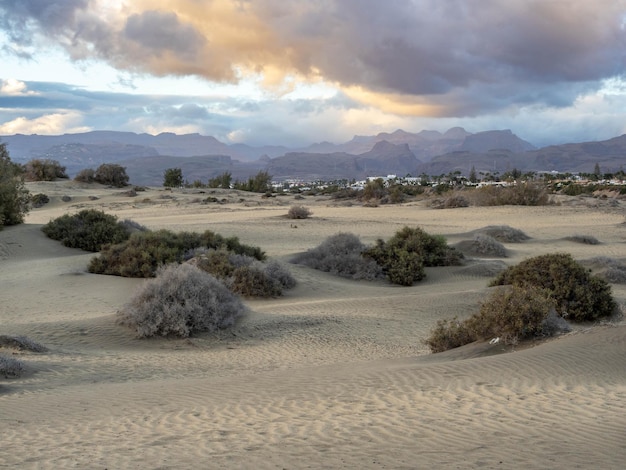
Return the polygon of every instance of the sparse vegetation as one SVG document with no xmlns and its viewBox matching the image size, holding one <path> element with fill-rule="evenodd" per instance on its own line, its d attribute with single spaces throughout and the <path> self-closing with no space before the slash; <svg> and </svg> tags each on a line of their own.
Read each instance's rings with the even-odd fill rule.
<svg viewBox="0 0 626 470">
<path fill-rule="evenodd" d="M 409 286 L 425 277 L 424 267 L 447 266 L 460 264 L 463 257 L 462 253 L 452 247 L 448 246 L 444 237 L 439 235 L 430 235 L 420 228 L 404 227 L 386 242 L 380 239 L 376 242 L 375 246 L 369 248 L 364 252 L 365 256 L 374 260 L 382 269 L 392 283 Z"/>
<path fill-rule="evenodd" d="M 0 335 L 0 348 L 8 348 L 17 350 L 21 351 L 38 352 L 45 352 L 49 349 L 37 342 L 32 340 L 28 337 L 22 336 Z"/>
<path fill-rule="evenodd" d="M 503 187 L 495 186 L 487 186 L 477 189 L 471 193 L 471 197 L 473 205 L 480 206 L 521 205 L 530 206 L 537 206 L 550 204 L 550 197 L 548 189 L 544 184 L 537 182 L 521 182 L 515 185 Z"/>
<path fill-rule="evenodd" d="M 312 215 L 312 211 L 305 206 L 301 205 L 295 205 L 291 206 L 286 216 L 290 219 L 306 219 Z"/>
<path fill-rule="evenodd" d="M 148 281 L 139 288 L 128 303 L 118 313 L 118 322 L 133 329 L 138 337 L 168 336 L 187 337 L 197 332 L 213 332 L 233 325 L 246 310 L 240 299 L 218 280 L 209 274 L 189 264 L 172 264 L 158 269 L 155 278 Z"/>
<path fill-rule="evenodd" d="M 592 321 L 604 317 L 610 316 L 615 312 L 617 305 L 611 294 L 611 287 L 606 281 L 597 276 L 592 275 L 590 271 L 574 260 L 570 254 L 562 253 L 544 255 L 528 259 L 515 266 L 510 267 L 498 275 L 491 285 L 511 285 L 523 287 L 532 286 L 548 290 L 555 303 L 558 314 L 574 321 Z"/>
<path fill-rule="evenodd" d="M 460 242 L 457 246 L 458 249 L 474 255 L 496 257 L 506 257 L 507 255 L 505 247 L 501 243 L 491 236 L 482 234 L 475 234 L 474 239 Z"/>
<path fill-rule="evenodd" d="M 317 247 L 295 256 L 292 260 L 293 263 L 304 265 L 308 267 L 351 279 L 364 279 L 371 280 L 381 276 L 383 270 L 373 259 L 364 257 L 363 253 L 367 248 L 356 235 L 349 233 L 339 233 L 328 238 Z"/>
</svg>

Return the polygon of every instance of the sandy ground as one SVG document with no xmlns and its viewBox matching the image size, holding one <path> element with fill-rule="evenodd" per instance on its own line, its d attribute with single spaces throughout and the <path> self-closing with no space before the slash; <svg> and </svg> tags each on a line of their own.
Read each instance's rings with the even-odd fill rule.
<svg viewBox="0 0 626 470">
<path fill-rule="evenodd" d="M 562 251 L 582 260 L 601 255 L 626 261 L 624 204 L 594 199 L 568 199 L 549 207 L 504 207 L 433 210 L 423 201 L 371 208 L 343 205 L 322 196 L 295 200 L 293 195 L 268 198 L 232 191 L 165 191 L 156 187 L 129 198 L 121 191 L 66 182 L 30 184 L 31 192 L 49 194 L 52 202 L 29 213 L 25 224 L 0 231 L 0 334 L 24 335 L 50 348 L 45 354 L 0 350 L 25 362 L 27 372 L 19 379 L 0 379 L 0 468 L 177 469 L 214 468 L 510 468 L 623 468 L 626 455 L 626 323 L 577 325 L 573 332 L 546 342 L 520 345 L 505 353 L 503 345 L 476 344 L 432 356 L 422 342 L 439 318 L 470 316 L 488 292 L 484 266 L 492 260 L 469 260 L 467 266 L 427 269 L 427 280 L 407 289 L 382 282 L 349 281 L 294 265 L 289 266 L 299 285 L 279 299 L 245 301 L 251 311 L 231 330 L 184 339 L 136 340 L 130 330 L 115 324 L 115 313 L 144 281 L 89 274 L 85 268 L 93 254 L 67 248 L 45 237 L 39 229 L 50 219 L 91 206 L 153 228 L 201 231 L 208 229 L 263 248 L 270 257 L 286 263 L 293 254 L 310 249 L 337 232 L 353 232 L 368 244 L 408 225 L 445 235 L 451 244 L 472 238 L 469 232 L 490 225 L 508 225 L 522 230 L 532 238 L 521 244 L 507 244 L 507 265 L 538 254 Z M 312 218 L 295 222 L 284 217 L 293 203 L 312 208 Z M 602 243 L 589 245 L 563 240 L 572 235 L 594 235 Z M 626 285 L 613 285 L 613 293 L 620 304 L 626 304 Z M 206 197 L 217 197 L 222 203 L 202 203 Z"/>
</svg>

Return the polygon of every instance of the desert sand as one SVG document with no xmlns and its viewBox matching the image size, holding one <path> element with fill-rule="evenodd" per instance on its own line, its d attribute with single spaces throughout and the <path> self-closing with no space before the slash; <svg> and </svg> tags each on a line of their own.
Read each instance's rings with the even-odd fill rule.
<svg viewBox="0 0 626 470">
<path fill-rule="evenodd" d="M 493 207 L 434 210 L 424 201 L 381 207 L 352 206 L 321 196 L 297 200 L 291 195 L 269 198 L 233 191 L 165 190 L 153 187 L 130 198 L 120 190 L 67 182 L 30 184 L 30 192 L 50 195 L 52 202 L 29 213 L 24 224 L 0 231 L 0 334 L 27 336 L 50 349 L 42 354 L 1 349 L 24 362 L 26 369 L 22 378 L 0 379 L 0 468 L 169 469 L 224 468 L 285 469 L 314 468 L 487 468 L 622 469 L 626 458 L 626 322 L 622 320 L 574 326 L 574 331 L 553 339 L 514 346 L 474 344 L 439 354 L 430 354 L 423 342 L 438 319 L 471 316 L 488 293 L 489 267 L 499 263 L 514 264 L 530 256 L 559 251 L 581 260 L 603 255 L 626 261 L 625 202 L 588 198 L 563 199 L 559 205 L 540 207 Z M 144 280 L 95 275 L 86 271 L 92 253 L 66 248 L 42 235 L 41 226 L 57 216 L 93 207 L 156 229 L 203 231 L 208 229 L 261 247 L 269 257 L 287 263 L 292 255 L 314 247 L 336 232 L 354 232 L 366 243 L 388 237 L 407 224 L 446 236 L 451 245 L 471 237 L 471 231 L 490 225 L 508 225 L 522 230 L 532 238 L 524 243 L 506 244 L 508 258 L 467 260 L 467 266 L 427 269 L 427 279 L 409 288 L 378 282 L 351 281 L 295 265 L 288 265 L 299 285 L 275 300 L 245 300 L 250 311 L 233 329 L 181 339 L 136 339 L 131 331 L 115 323 L 115 314 Z M 292 204 L 302 204 L 314 211 L 310 219 L 294 221 L 284 217 Z M 563 239 L 574 234 L 593 235 L 602 243 L 591 246 Z M 626 285 L 612 285 L 619 304 L 626 305 Z M 223 203 L 202 203 L 206 197 L 217 197 Z"/>
</svg>

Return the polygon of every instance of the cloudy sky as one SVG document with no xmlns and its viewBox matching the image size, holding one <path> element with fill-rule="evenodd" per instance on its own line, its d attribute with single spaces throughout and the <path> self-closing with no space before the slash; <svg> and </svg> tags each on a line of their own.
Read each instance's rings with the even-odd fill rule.
<svg viewBox="0 0 626 470">
<path fill-rule="evenodd" d="M 428 129 L 443 131 L 461 125 L 471 132 L 507 128 L 536 145 L 604 139 L 626 133 L 626 0 L 0 0 L 0 136 L 17 133 L 58 134 L 102 129 L 152 133 L 167 132 L 210 134 L 227 143 L 302 145 L 321 141 L 344 142 L 356 134 L 369 135 L 400 128 L 412 132 Z"/>
</svg>

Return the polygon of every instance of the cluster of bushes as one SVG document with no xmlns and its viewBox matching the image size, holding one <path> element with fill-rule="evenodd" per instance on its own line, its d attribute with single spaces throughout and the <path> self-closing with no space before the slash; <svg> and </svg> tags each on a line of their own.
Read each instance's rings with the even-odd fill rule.
<svg viewBox="0 0 626 470">
<path fill-rule="evenodd" d="M 440 235 L 430 235 L 420 228 L 404 227 L 386 242 L 381 239 L 377 240 L 375 245 L 365 250 L 364 256 L 373 259 L 382 269 L 392 283 L 406 286 L 410 286 L 416 281 L 422 280 L 425 276 L 424 268 L 429 267 L 459 265 L 463 257 L 462 253 L 448 245 L 444 237 Z"/>
<path fill-rule="evenodd" d="M 238 254 L 222 248 L 221 249 L 195 250 L 193 257 L 190 261 L 197 267 L 219 279 L 233 292 L 248 297 L 274 297 L 282 295 L 283 289 L 289 289 L 295 287 L 296 281 L 289 271 L 281 264 L 275 261 L 267 263 L 262 263 L 255 258 L 244 254 Z"/>
<path fill-rule="evenodd" d="M 385 182 L 381 177 L 367 182 L 363 190 L 358 193 L 358 199 L 369 203 L 373 202 L 383 204 L 396 204 L 404 202 L 408 196 L 415 196 L 424 192 L 424 188 L 416 185 L 403 185 L 392 182 Z"/>
<path fill-rule="evenodd" d="M 482 305 L 479 312 L 464 321 L 455 320 L 440 320 L 426 342 L 433 352 L 439 352 L 466 344 L 478 340 L 497 337 L 509 344 L 524 339 L 539 336 L 549 336 L 568 328 L 565 318 L 575 321 L 591 321 L 612 315 L 616 311 L 617 305 L 611 294 L 610 285 L 604 280 L 592 274 L 568 254 L 548 254 L 529 259 L 500 273 L 490 285 L 499 287 Z"/>
<path fill-rule="evenodd" d="M 101 164 L 95 171 L 92 169 L 83 169 L 75 176 L 74 180 L 78 182 L 89 183 L 94 183 L 94 182 L 115 187 L 124 187 L 128 185 L 129 179 L 125 168 L 117 164 Z"/>
<path fill-rule="evenodd" d="M 444 237 L 437 235 L 431 235 L 419 228 L 404 227 L 386 242 L 379 238 L 374 246 L 367 247 L 353 234 L 341 233 L 331 237 L 317 247 L 295 257 L 292 262 L 353 279 L 372 279 L 384 275 L 394 284 L 409 286 L 425 277 L 424 267 L 458 265 L 464 256 L 453 247 L 448 246 Z"/>
<path fill-rule="evenodd" d="M 126 277 L 153 277 L 161 264 L 179 263 L 189 258 L 194 249 L 201 248 L 225 249 L 232 252 L 249 256 L 261 260 L 265 259 L 265 255 L 260 248 L 245 245 L 240 243 L 237 237 L 225 238 L 220 235 L 208 230 L 203 233 L 185 232 L 176 233 L 168 230 L 134 232 L 128 239 L 120 243 L 107 245 L 102 248 L 99 255 L 91 260 L 88 268 L 91 273 L 114 275 Z"/>
<path fill-rule="evenodd" d="M 0 143 L 0 230 L 4 226 L 14 225 L 22 223 L 26 214 L 29 209 L 30 195 L 24 184 L 24 177 L 21 165 L 12 162 L 6 147 L 6 143 Z"/>
<path fill-rule="evenodd" d="M 512 186 L 501 187 L 497 186 L 487 186 L 479 188 L 472 192 L 470 197 L 474 205 L 479 206 L 521 205 L 530 206 L 534 206 L 547 205 L 551 203 L 550 194 L 544 183 L 526 181 Z"/>
<path fill-rule="evenodd" d="M 128 239 L 133 230 L 144 230 L 146 229 L 131 221 L 118 221 L 117 217 L 94 209 L 85 209 L 73 215 L 66 214 L 51 221 L 42 227 L 42 231 L 50 238 L 61 242 L 64 246 L 82 249 L 86 251 L 99 252 L 104 245 L 120 243 Z"/>
<path fill-rule="evenodd" d="M 54 181 L 58 179 L 67 179 L 68 177 L 65 167 L 61 165 L 58 161 L 50 159 L 32 159 L 24 165 L 24 173 L 26 181 Z"/>
</svg>

